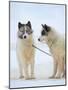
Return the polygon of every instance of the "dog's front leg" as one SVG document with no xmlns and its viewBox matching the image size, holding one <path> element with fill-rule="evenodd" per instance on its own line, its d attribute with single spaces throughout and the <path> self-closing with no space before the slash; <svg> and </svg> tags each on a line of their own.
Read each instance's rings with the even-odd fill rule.
<svg viewBox="0 0 68 90">
<path fill-rule="evenodd" d="M 18 55 L 18 62 L 20 75 L 19 77 L 20 79 L 24 78 L 23 73 L 23 69 L 22 60 Z"/>
<path fill-rule="evenodd" d="M 29 79 L 28 68 L 28 64 L 25 63 L 24 66 L 24 77 L 27 81 Z"/>
<path fill-rule="evenodd" d="M 34 60 L 30 65 L 31 75 L 31 79 L 35 79 L 34 72 Z"/>
<path fill-rule="evenodd" d="M 19 76 L 20 79 L 24 78 L 23 73 L 23 68 L 21 64 L 19 62 L 19 66 L 20 70 L 19 68 L 20 72 L 20 78 Z"/>
<path fill-rule="evenodd" d="M 57 72 L 57 62 L 58 61 L 54 60 L 54 68 L 53 75 L 49 78 L 55 78 L 55 76 Z"/>
</svg>

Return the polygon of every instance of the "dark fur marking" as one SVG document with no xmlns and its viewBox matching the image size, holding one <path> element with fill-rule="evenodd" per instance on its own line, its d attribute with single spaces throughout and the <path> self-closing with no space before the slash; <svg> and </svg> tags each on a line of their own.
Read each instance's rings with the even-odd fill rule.
<svg viewBox="0 0 68 90">
<path fill-rule="evenodd" d="M 30 27 L 31 30 L 31 22 L 29 20 L 26 25 Z"/>
<path fill-rule="evenodd" d="M 50 27 L 48 25 L 44 24 L 44 26 L 42 23 L 42 26 L 44 29 L 45 30 L 48 32 L 50 31 Z"/>
</svg>

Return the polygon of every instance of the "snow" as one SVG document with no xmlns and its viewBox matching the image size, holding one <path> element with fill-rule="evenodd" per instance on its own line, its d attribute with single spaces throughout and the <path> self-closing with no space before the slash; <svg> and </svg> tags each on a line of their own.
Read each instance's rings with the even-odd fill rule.
<svg viewBox="0 0 68 90">
<path fill-rule="evenodd" d="M 26 87 L 30 87 L 43 86 L 48 86 L 61 85 L 65 85 L 65 79 L 57 79 L 59 80 L 55 79 L 47 79 L 45 80 L 11 80 L 10 84 L 10 88 L 19 88 L 23 87 L 21 88 Z"/>
<path fill-rule="evenodd" d="M 54 69 L 53 64 L 53 60 L 52 56 L 49 56 L 44 53 L 43 53 L 40 51 L 36 49 L 35 60 L 35 80 L 29 80 L 19 79 L 19 74 L 20 76 L 19 69 L 19 68 L 16 55 L 16 50 L 11 50 L 11 53 L 10 58 L 11 56 L 10 61 L 11 65 L 10 66 L 10 88 L 14 88 L 25 87 L 31 87 L 40 86 L 44 86 L 59 85 L 65 85 L 65 79 L 48 79 L 53 73 L 53 67 Z M 41 49 L 42 44 L 38 45 L 40 44 L 37 45 L 36 43 L 36 45 Z M 44 46 L 45 46 L 44 44 L 42 50 L 45 50 Z M 49 50 L 49 47 L 47 51 L 50 53 L 48 50 Z"/>
</svg>

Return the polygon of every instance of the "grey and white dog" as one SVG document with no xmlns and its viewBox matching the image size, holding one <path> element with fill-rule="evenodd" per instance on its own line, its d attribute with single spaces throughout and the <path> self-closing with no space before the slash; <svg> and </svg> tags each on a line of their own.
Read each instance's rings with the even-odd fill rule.
<svg viewBox="0 0 68 90">
<path fill-rule="evenodd" d="M 21 22 L 18 23 L 18 27 L 17 40 L 17 54 L 18 60 L 20 71 L 20 78 L 29 79 L 33 79 L 34 77 L 34 51 L 35 51 L 33 47 L 32 46 L 33 42 L 34 43 L 32 32 L 33 34 L 31 23 L 29 20 L 26 24 L 22 24 Z"/>
</svg>

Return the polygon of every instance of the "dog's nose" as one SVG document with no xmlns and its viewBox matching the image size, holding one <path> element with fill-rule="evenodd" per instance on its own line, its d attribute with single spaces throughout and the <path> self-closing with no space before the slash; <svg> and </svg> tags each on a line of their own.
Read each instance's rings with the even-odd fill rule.
<svg viewBox="0 0 68 90">
<path fill-rule="evenodd" d="M 40 38 L 37 40 L 40 41 Z"/>
<path fill-rule="evenodd" d="M 24 36 L 24 39 L 26 39 L 26 36 Z"/>
</svg>

